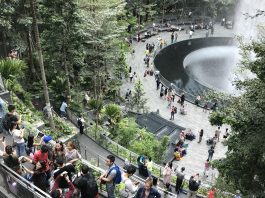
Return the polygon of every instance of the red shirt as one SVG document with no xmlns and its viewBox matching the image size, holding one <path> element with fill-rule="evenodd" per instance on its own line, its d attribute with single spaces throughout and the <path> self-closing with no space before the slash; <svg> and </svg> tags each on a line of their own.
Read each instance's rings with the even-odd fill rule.
<svg viewBox="0 0 265 198">
<path fill-rule="evenodd" d="M 71 198 L 74 192 L 75 188 L 72 182 L 70 181 L 68 182 L 69 190 L 65 195 L 64 197 L 67 198 Z M 56 177 L 53 188 L 52 187 L 52 191 L 55 190 L 59 189 L 59 182 L 62 178 L 62 176 L 60 175 L 57 177 Z"/>
<path fill-rule="evenodd" d="M 208 192 L 208 197 L 206 198 L 215 198 L 215 191 L 211 190 Z"/>
<path fill-rule="evenodd" d="M 41 160 L 46 162 L 46 170 L 47 172 L 50 168 L 49 167 L 48 155 L 48 151 L 47 153 L 42 153 L 41 150 L 39 150 L 35 152 L 33 160 L 35 164 L 39 161 Z"/>
</svg>

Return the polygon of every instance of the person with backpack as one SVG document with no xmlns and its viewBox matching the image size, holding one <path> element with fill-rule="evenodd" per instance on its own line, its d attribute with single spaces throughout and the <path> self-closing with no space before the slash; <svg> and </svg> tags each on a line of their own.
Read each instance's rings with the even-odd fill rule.
<svg viewBox="0 0 265 198">
<path fill-rule="evenodd" d="M 201 181 L 199 179 L 199 175 L 197 172 L 197 174 L 190 177 L 189 184 L 189 190 L 187 196 L 189 198 L 191 198 L 196 197 L 197 193 L 198 190 L 200 185 L 201 185 Z"/>
<path fill-rule="evenodd" d="M 82 115 L 80 115 L 77 120 L 77 124 L 79 128 L 79 131 L 81 135 L 84 133 L 84 124 L 85 122 L 83 118 L 82 119 Z"/>
<path fill-rule="evenodd" d="M 106 189 L 108 196 L 108 198 L 115 198 L 114 192 L 116 184 L 119 184 L 121 181 L 121 172 L 118 166 L 114 163 L 115 161 L 115 157 L 112 155 L 108 155 L 106 160 L 106 164 L 109 168 L 105 173 L 100 176 L 100 178 L 99 178 L 102 184 L 106 184 Z"/>
<path fill-rule="evenodd" d="M 214 147 L 212 146 L 208 151 L 208 160 L 212 160 L 212 159 L 214 152 Z"/>
<path fill-rule="evenodd" d="M 127 168 L 126 172 L 122 173 L 122 182 L 118 185 L 119 195 L 120 198 L 130 198 L 134 197 L 134 196 L 137 191 L 139 186 L 139 182 L 133 182 L 130 178 L 136 171 L 136 167 L 132 165 L 129 165 Z"/>
<path fill-rule="evenodd" d="M 176 111 L 174 106 L 172 106 L 171 109 L 171 115 L 170 120 L 174 120 L 175 111 Z"/>
<path fill-rule="evenodd" d="M 146 164 L 146 157 L 143 155 L 139 155 L 137 159 L 138 170 L 140 175 L 144 177 L 148 177 L 149 175 Z"/>
<path fill-rule="evenodd" d="M 75 186 L 81 193 L 81 198 L 98 198 L 98 187 L 95 179 L 92 173 L 89 172 L 89 168 L 88 166 L 83 164 L 81 167 L 81 176 L 75 179 L 75 181 L 73 182 Z"/>
<path fill-rule="evenodd" d="M 177 194 L 179 194 L 182 188 L 183 180 L 185 179 L 185 175 L 184 170 L 185 172 L 185 167 L 183 167 L 182 166 L 181 171 L 177 171 L 177 175 L 176 175 L 177 177 L 175 189 Z"/>
</svg>

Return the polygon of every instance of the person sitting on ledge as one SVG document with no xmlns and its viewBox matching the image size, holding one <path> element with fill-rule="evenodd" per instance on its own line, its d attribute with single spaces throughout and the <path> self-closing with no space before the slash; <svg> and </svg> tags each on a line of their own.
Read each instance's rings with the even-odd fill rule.
<svg viewBox="0 0 265 198">
<path fill-rule="evenodd" d="M 195 134 L 190 130 L 192 129 L 187 129 L 187 131 L 185 137 L 186 139 L 191 141 L 196 138 Z"/>
</svg>

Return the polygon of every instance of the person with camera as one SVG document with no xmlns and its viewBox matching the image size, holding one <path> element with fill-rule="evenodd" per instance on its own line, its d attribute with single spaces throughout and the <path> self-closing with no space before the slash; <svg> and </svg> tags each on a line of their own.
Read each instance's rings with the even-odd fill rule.
<svg viewBox="0 0 265 198">
<path fill-rule="evenodd" d="M 201 185 L 201 181 L 199 179 L 199 173 L 198 173 L 195 175 L 190 177 L 189 184 L 189 190 L 187 196 L 189 198 L 195 198 L 200 185 Z"/>
<path fill-rule="evenodd" d="M 51 197 L 54 198 L 63 198 L 61 197 L 68 198 L 72 198 L 72 196 L 74 192 L 75 188 L 69 177 L 67 172 L 65 171 L 63 172 L 58 176 L 56 178 L 54 181 L 54 184 L 52 188 Z M 66 181 L 69 188 L 68 192 L 65 193 L 63 197 L 63 191 L 59 186 L 59 184 L 62 179 L 64 179 Z"/>
<path fill-rule="evenodd" d="M 49 149 L 47 145 L 42 145 L 40 150 L 36 151 L 34 155 L 33 160 L 27 157 L 23 156 L 23 160 L 33 164 L 37 167 L 37 165 L 40 161 L 44 170 L 44 174 L 46 178 L 46 187 L 49 187 L 49 182 L 48 182 L 51 176 L 50 165 L 50 160 L 48 158 L 48 151 Z M 45 166 L 43 165 L 44 163 L 45 165 Z"/>
<path fill-rule="evenodd" d="M 64 158 L 60 157 L 57 157 L 55 161 L 57 168 L 54 172 L 53 175 L 54 179 L 56 180 L 61 174 L 66 172 L 70 181 L 72 181 L 71 178 L 72 173 L 75 173 L 75 167 L 70 163 L 65 164 L 64 162 Z M 58 181 L 58 186 L 63 189 L 65 188 L 69 188 L 68 181 L 64 178 L 60 178 L 62 179 Z"/>
<path fill-rule="evenodd" d="M 92 173 L 89 172 L 89 168 L 88 166 L 83 164 L 81 167 L 81 176 L 75 179 L 74 184 L 74 185 L 81 193 L 81 198 L 97 198 L 98 196 L 98 187 L 95 179 Z"/>
<path fill-rule="evenodd" d="M 39 160 L 35 165 L 33 169 L 34 170 L 30 170 L 24 166 L 22 166 L 22 170 L 28 173 L 26 177 L 26 179 L 33 182 L 33 184 L 45 192 L 47 192 L 48 182 L 46 174 L 46 162 L 42 160 Z M 26 157 L 22 157 L 22 160 L 27 160 Z"/>
<path fill-rule="evenodd" d="M 24 137 L 24 128 L 18 129 L 18 125 L 17 122 L 13 121 L 12 120 L 10 127 L 10 131 L 13 137 L 13 142 L 15 147 L 16 145 L 16 153 L 18 157 L 19 157 L 25 154 L 26 150 L 25 149 L 25 141 L 23 137 Z"/>
</svg>

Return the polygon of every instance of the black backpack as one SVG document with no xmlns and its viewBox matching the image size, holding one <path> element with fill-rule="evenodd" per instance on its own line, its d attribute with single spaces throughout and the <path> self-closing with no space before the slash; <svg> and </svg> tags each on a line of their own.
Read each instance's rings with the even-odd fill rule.
<svg viewBox="0 0 265 198">
<path fill-rule="evenodd" d="M 78 118 L 77 123 L 77 124 L 79 127 L 82 126 L 82 122 L 80 118 Z"/>
<path fill-rule="evenodd" d="M 7 113 L 2 121 L 2 124 L 3 128 L 7 131 L 9 131 L 10 127 L 10 117 L 12 117 L 8 114 Z"/>
</svg>

